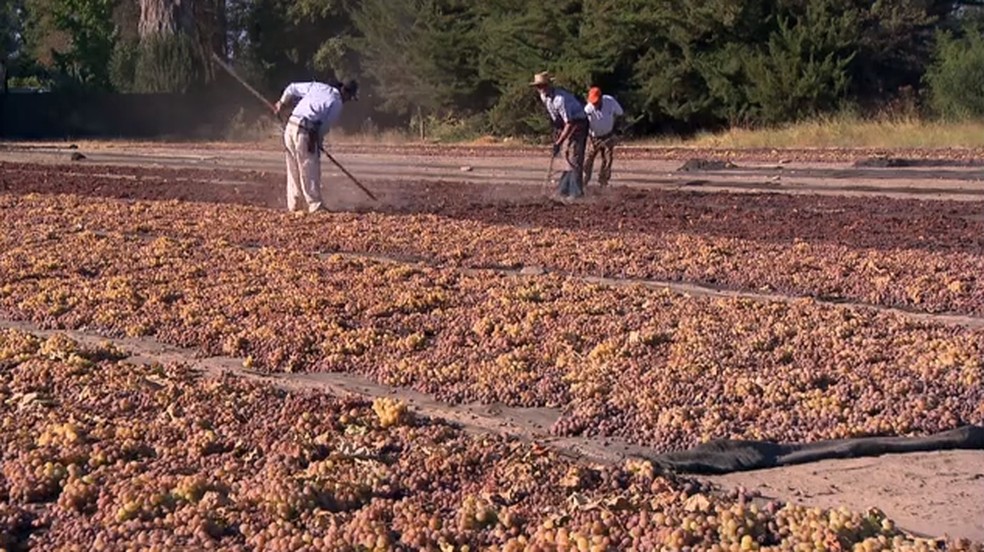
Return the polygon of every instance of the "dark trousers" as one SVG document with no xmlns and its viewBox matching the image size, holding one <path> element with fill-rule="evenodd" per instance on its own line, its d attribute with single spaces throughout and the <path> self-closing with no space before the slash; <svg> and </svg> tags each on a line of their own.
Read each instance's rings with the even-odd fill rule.
<svg viewBox="0 0 984 552">
<path fill-rule="evenodd" d="M 586 119 L 573 122 L 575 130 L 567 140 L 565 155 L 571 168 L 563 172 L 559 181 L 558 194 L 573 198 L 583 196 L 583 186 L 582 182 L 588 135 L 588 124 Z"/>
</svg>

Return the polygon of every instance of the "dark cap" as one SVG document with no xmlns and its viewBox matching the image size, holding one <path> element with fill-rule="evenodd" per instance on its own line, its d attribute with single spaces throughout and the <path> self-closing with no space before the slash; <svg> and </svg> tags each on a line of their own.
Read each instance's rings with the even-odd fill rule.
<svg viewBox="0 0 984 552">
<path fill-rule="evenodd" d="M 340 90 L 348 95 L 352 100 L 358 100 L 358 91 L 359 87 L 357 82 L 354 80 L 349 80 L 342 85 Z"/>
</svg>

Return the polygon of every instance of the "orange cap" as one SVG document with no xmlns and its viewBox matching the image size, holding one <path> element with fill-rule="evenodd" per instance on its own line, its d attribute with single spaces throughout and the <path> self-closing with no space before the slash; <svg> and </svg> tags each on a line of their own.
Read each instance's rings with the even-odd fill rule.
<svg viewBox="0 0 984 552">
<path fill-rule="evenodd" d="M 589 89 L 587 99 L 589 103 L 597 103 L 601 101 L 602 97 L 602 93 L 600 87 L 593 87 Z"/>
</svg>

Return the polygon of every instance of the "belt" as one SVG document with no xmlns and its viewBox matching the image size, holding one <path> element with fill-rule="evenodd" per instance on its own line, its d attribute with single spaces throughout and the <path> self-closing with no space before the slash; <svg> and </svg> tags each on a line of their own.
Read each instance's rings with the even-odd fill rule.
<svg viewBox="0 0 984 552">
<path fill-rule="evenodd" d="M 318 132 L 320 127 L 320 122 L 313 122 L 305 118 L 302 118 L 291 116 L 288 121 L 288 125 L 292 125 L 296 126 L 302 130 L 313 132 Z"/>
</svg>

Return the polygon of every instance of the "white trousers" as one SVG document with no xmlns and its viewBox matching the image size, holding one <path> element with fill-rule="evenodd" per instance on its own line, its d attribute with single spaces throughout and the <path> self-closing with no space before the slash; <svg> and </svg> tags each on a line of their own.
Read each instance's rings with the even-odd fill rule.
<svg viewBox="0 0 984 552">
<path fill-rule="evenodd" d="M 320 162 L 321 152 L 315 143 L 313 154 L 309 149 L 310 138 L 308 132 L 299 128 L 295 123 L 289 123 L 286 127 L 284 135 L 286 163 L 287 169 L 287 206 L 290 211 L 298 210 L 298 202 L 301 197 L 306 201 L 308 212 L 315 212 L 322 207 L 320 180 Z"/>
</svg>

